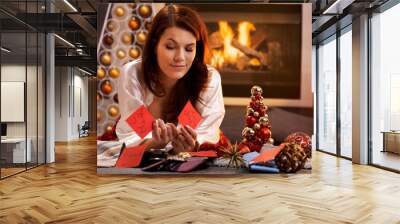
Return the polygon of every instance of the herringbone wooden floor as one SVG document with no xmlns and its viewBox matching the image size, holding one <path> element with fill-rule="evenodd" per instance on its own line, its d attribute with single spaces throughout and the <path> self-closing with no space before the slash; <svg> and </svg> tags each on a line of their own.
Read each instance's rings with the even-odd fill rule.
<svg viewBox="0 0 400 224">
<path fill-rule="evenodd" d="M 185 177 L 177 176 L 173 177 L 102 176 L 96 175 L 96 146 L 94 138 L 85 138 L 84 140 L 65 144 L 57 144 L 56 163 L 40 167 L 7 179 L 0 181 L 0 223 L 211 223 L 383 223 L 400 223 L 400 175 L 372 167 L 355 165 L 348 161 L 317 152 L 313 156 L 313 174 L 277 175 L 250 175 L 223 177 Z"/>
</svg>

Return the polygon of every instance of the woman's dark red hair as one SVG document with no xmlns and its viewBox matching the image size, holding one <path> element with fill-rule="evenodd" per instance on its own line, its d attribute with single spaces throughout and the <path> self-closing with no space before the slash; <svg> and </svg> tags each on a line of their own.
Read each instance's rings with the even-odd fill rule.
<svg viewBox="0 0 400 224">
<path fill-rule="evenodd" d="M 196 37 L 196 54 L 192 65 L 188 72 L 178 81 L 172 92 L 168 105 L 163 106 L 163 119 L 168 122 L 176 122 L 179 114 L 189 99 L 194 107 L 196 103 L 201 100 L 199 96 L 205 87 L 208 80 L 208 70 L 206 64 L 208 52 L 208 36 L 206 26 L 200 17 L 197 12 L 185 6 L 179 5 L 167 5 L 159 11 L 153 20 L 144 48 L 142 63 L 142 69 L 144 81 L 147 88 L 155 95 L 161 97 L 165 95 L 165 91 L 160 82 L 160 69 L 157 62 L 156 48 L 162 35 L 167 28 L 174 27 L 181 28 L 190 32 Z"/>
</svg>

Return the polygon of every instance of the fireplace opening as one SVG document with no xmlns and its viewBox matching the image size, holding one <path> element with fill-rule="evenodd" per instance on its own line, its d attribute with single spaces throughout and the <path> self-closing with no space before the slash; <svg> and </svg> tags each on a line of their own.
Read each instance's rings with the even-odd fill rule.
<svg viewBox="0 0 400 224">
<path fill-rule="evenodd" d="M 198 11 L 206 23 L 209 33 L 210 64 L 220 72 L 222 80 L 223 92 L 225 97 L 248 97 L 251 86 L 258 85 L 264 89 L 266 98 L 300 99 L 301 59 L 301 5 L 248 4 L 217 4 L 212 8 L 199 4 L 191 4 L 191 7 Z"/>
</svg>

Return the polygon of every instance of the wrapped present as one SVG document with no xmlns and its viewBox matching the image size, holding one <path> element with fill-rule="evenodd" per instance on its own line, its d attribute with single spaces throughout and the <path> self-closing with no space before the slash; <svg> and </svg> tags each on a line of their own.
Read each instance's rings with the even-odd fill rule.
<svg viewBox="0 0 400 224">
<path fill-rule="evenodd" d="M 265 166 L 261 165 L 254 164 L 252 165 L 251 165 L 249 169 L 251 172 L 255 172 L 270 173 L 279 173 L 279 169 L 276 167 Z"/>
<path fill-rule="evenodd" d="M 266 163 L 266 162 L 274 160 L 277 154 L 283 149 L 284 145 L 282 143 L 281 145 L 270 149 L 265 151 L 252 160 L 251 163 L 259 164 Z"/>
</svg>

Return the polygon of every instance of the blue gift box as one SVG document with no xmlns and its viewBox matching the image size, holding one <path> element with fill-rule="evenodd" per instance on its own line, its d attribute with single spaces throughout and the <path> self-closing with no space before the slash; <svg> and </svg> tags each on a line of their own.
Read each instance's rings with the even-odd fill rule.
<svg viewBox="0 0 400 224">
<path fill-rule="evenodd" d="M 279 169 L 275 167 L 264 166 L 264 165 L 253 164 L 252 166 L 251 164 L 249 170 L 253 172 L 257 172 L 270 173 L 279 173 Z"/>
</svg>

